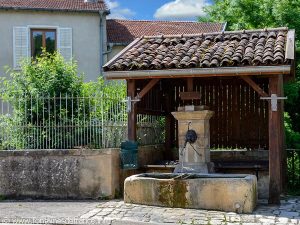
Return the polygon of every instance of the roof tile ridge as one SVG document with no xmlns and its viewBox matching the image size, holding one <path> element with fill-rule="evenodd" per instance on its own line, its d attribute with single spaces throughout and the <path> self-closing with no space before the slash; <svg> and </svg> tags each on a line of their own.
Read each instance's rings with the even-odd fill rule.
<svg viewBox="0 0 300 225">
<path fill-rule="evenodd" d="M 163 23 L 185 23 L 202 24 L 224 24 L 224 22 L 207 22 L 191 21 L 183 21 L 167 20 L 139 20 L 123 19 L 115 19 L 111 18 L 113 19 L 106 19 L 109 21 L 116 21 L 133 22 L 152 22 L 156 23 L 154 22 Z"/>
<path fill-rule="evenodd" d="M 288 27 L 279 27 L 277 28 L 268 28 L 252 30 L 246 30 L 228 31 L 214 32 L 202 33 L 188 34 L 170 35 L 165 35 L 162 37 L 167 38 L 188 37 L 186 38 L 192 37 L 203 36 L 225 34 L 232 34 L 251 33 L 262 32 L 281 31 L 287 31 L 289 30 Z M 142 38 L 160 38 L 163 36 L 161 35 L 155 35 L 151 36 L 145 36 Z"/>
</svg>

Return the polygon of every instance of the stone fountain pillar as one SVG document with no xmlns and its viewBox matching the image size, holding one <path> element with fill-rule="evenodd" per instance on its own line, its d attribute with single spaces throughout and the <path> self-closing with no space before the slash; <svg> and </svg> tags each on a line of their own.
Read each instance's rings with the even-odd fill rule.
<svg viewBox="0 0 300 225">
<path fill-rule="evenodd" d="M 179 150 L 179 163 L 175 169 L 174 173 L 208 173 L 213 172 L 213 165 L 210 161 L 210 132 L 209 119 L 213 116 L 214 112 L 213 111 L 205 110 L 201 109 L 201 107 L 189 106 L 180 107 L 177 112 L 172 112 L 172 114 L 178 121 L 178 128 Z M 197 135 L 197 139 L 195 143 L 191 144 L 187 143 L 185 149 L 184 148 L 186 136 L 188 129 L 196 130 L 195 131 Z"/>
</svg>

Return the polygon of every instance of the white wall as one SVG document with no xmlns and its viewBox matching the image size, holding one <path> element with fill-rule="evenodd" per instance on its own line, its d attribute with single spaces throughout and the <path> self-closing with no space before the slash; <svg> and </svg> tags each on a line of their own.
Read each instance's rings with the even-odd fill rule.
<svg viewBox="0 0 300 225">
<path fill-rule="evenodd" d="M 112 47 L 112 51 L 108 54 L 108 61 L 109 61 L 116 55 L 126 47 L 127 46 L 123 45 L 125 46 L 117 45 Z"/>
<path fill-rule="evenodd" d="M 13 27 L 16 26 L 41 25 L 43 29 L 43 25 L 47 26 L 72 27 L 73 43 L 73 53 L 74 59 L 78 61 L 78 68 L 80 73 L 85 73 L 85 81 L 96 80 L 100 73 L 100 17 L 98 13 L 88 13 L 56 12 L 24 11 L 0 10 L 0 76 L 5 76 L 4 70 L 4 66 L 8 65 L 9 67 L 13 68 Z"/>
</svg>

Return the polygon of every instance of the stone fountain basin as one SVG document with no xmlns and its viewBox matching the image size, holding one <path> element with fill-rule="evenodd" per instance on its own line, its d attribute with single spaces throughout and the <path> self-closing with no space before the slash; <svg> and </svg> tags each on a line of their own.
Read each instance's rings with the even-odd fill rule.
<svg viewBox="0 0 300 225">
<path fill-rule="evenodd" d="M 257 200 L 257 181 L 256 176 L 252 175 L 234 174 L 187 174 L 165 173 L 146 173 L 144 174 L 134 175 L 127 178 L 124 184 L 124 202 L 129 203 L 158 206 L 184 208 L 189 208 L 213 210 L 217 210 L 230 212 L 247 213 L 251 213 L 255 208 Z"/>
</svg>

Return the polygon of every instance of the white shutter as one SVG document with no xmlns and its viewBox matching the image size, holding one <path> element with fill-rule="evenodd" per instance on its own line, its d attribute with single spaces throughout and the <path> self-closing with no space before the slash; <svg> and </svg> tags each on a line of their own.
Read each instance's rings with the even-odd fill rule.
<svg viewBox="0 0 300 225">
<path fill-rule="evenodd" d="M 13 65 L 15 69 L 16 69 L 20 68 L 21 64 L 21 62 L 23 59 L 28 57 L 29 53 L 29 35 L 28 28 L 26 27 L 13 27 Z"/>
<path fill-rule="evenodd" d="M 72 58 L 72 28 L 59 28 L 58 31 L 58 50 L 62 56 L 63 56 L 65 60 L 70 61 Z"/>
</svg>

